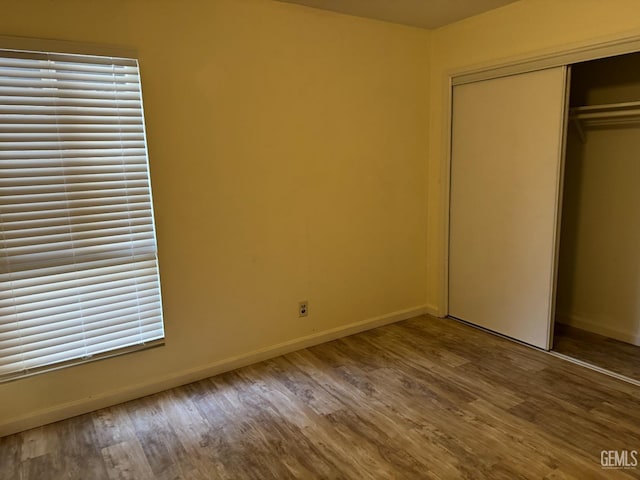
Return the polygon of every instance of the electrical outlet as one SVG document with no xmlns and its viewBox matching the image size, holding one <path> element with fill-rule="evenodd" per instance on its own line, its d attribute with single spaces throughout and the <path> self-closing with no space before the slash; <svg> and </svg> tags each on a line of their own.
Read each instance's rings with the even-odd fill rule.
<svg viewBox="0 0 640 480">
<path fill-rule="evenodd" d="M 306 301 L 300 301 L 298 305 L 298 316 L 300 317 L 304 317 L 308 315 L 308 301 L 304 300 Z"/>
</svg>

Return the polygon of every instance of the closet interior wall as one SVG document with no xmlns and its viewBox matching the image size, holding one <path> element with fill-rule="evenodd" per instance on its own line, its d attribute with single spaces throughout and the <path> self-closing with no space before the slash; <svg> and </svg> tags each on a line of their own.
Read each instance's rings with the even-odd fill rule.
<svg viewBox="0 0 640 480">
<path fill-rule="evenodd" d="M 570 106 L 575 118 L 576 107 L 624 104 L 638 101 L 638 106 L 626 105 L 621 108 L 628 113 L 606 114 L 617 107 L 603 109 L 605 114 L 585 115 L 581 120 L 571 119 L 568 127 L 557 289 L 556 322 L 640 346 L 640 54 L 631 54 L 572 65 Z"/>
</svg>

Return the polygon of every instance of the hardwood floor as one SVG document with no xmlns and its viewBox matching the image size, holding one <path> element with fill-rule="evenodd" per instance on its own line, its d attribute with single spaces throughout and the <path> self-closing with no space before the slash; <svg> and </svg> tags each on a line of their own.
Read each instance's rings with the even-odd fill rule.
<svg viewBox="0 0 640 480">
<path fill-rule="evenodd" d="M 640 388 L 450 320 L 419 317 L 301 351 L 166 392 L 0 439 L 0 479 L 316 479 L 561 479 L 640 478 L 640 469 L 602 470 L 601 450 L 640 450 Z"/>
<path fill-rule="evenodd" d="M 557 323 L 554 329 L 554 343 L 553 350 L 557 352 L 634 379 L 640 380 L 640 347 L 566 325 Z"/>
</svg>

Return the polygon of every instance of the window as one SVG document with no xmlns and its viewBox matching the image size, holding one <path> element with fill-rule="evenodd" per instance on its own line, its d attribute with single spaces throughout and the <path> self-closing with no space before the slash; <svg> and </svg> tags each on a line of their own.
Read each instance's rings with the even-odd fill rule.
<svg viewBox="0 0 640 480">
<path fill-rule="evenodd" d="M 6 380 L 45 370 L 160 344 L 164 336 L 156 246 L 138 64 L 134 59 L 5 50 L 0 50 L 0 380 Z"/>
</svg>

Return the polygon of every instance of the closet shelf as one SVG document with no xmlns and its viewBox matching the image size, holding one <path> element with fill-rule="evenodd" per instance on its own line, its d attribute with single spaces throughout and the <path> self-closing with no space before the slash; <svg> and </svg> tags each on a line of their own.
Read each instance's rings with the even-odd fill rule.
<svg viewBox="0 0 640 480">
<path fill-rule="evenodd" d="M 611 126 L 619 126 L 640 124 L 640 102 L 624 102 L 626 103 L 605 104 L 589 106 L 575 107 L 570 109 L 569 118 L 575 121 L 576 126 L 583 142 L 585 141 L 583 129 L 588 127 Z"/>
</svg>

